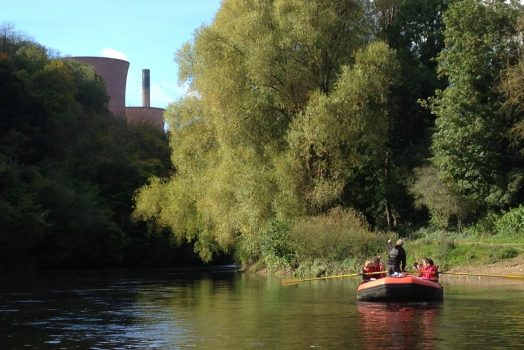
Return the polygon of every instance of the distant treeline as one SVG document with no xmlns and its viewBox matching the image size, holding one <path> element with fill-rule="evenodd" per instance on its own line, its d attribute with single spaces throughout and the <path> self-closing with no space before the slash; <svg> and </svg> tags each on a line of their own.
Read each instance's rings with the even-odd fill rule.
<svg viewBox="0 0 524 350">
<path fill-rule="evenodd" d="M 171 170 L 167 137 L 162 130 L 146 125 L 127 125 L 124 120 L 115 118 L 107 111 L 107 97 L 103 83 L 90 67 L 51 56 L 46 48 L 21 36 L 8 26 L 0 28 L 0 270 L 48 268 L 76 268 L 169 266 L 201 263 L 190 244 L 179 245 L 170 233 L 143 222 L 136 222 L 131 219 L 134 192 L 152 176 L 168 176 Z"/>
<path fill-rule="evenodd" d="M 456 230 L 481 223 L 487 232 L 500 215 L 524 203 L 524 35 L 522 8 L 518 1 L 444 0 L 259 0 L 224 0 L 211 25 L 201 27 L 177 54 L 181 82 L 189 84 L 191 93 L 171 106 L 167 112 L 173 161 L 177 171 L 168 177 L 155 177 L 138 193 L 135 215 L 170 229 L 180 239 L 193 241 L 202 259 L 211 260 L 216 251 L 231 251 L 245 265 L 295 269 L 306 263 L 320 264 L 322 259 L 337 260 L 354 258 L 359 254 L 373 254 L 382 248 L 385 236 L 379 232 L 393 232 L 406 236 L 423 227 Z"/>
</svg>

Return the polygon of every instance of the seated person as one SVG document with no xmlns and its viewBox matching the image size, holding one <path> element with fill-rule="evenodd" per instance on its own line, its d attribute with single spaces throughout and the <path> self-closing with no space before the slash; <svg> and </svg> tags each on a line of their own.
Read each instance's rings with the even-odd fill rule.
<svg viewBox="0 0 524 350">
<path fill-rule="evenodd" d="M 417 271 L 419 271 L 419 277 L 430 280 L 436 282 L 438 282 L 438 266 L 435 266 L 433 260 L 427 257 L 422 259 L 422 264 L 415 263 L 414 266 Z"/>
<path fill-rule="evenodd" d="M 368 281 L 375 277 L 374 276 L 374 275 L 369 274 L 375 272 L 374 265 L 372 261 L 371 260 L 367 260 L 365 263 L 363 269 L 362 267 L 362 271 L 363 281 Z"/>
<path fill-rule="evenodd" d="M 374 260 L 374 272 L 383 272 L 385 273 L 373 275 L 376 279 L 386 277 L 386 269 L 385 265 L 381 262 L 381 260 L 379 256 L 376 256 Z"/>
</svg>

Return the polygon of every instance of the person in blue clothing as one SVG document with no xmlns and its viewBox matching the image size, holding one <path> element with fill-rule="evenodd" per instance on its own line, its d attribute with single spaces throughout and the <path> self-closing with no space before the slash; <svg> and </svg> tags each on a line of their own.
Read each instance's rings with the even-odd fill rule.
<svg viewBox="0 0 524 350">
<path fill-rule="evenodd" d="M 393 247 L 392 243 L 390 238 L 388 241 L 388 248 L 389 252 L 387 264 L 386 269 L 391 277 L 396 274 L 400 274 L 405 271 L 406 265 L 406 253 L 403 247 L 403 239 L 398 239 Z"/>
</svg>

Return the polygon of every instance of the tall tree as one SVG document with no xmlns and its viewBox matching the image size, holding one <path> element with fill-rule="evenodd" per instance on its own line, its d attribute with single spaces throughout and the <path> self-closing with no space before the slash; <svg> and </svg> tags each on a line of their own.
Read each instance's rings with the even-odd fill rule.
<svg viewBox="0 0 524 350">
<path fill-rule="evenodd" d="M 331 92 L 343 65 L 352 63 L 355 51 L 368 37 L 360 1 L 349 1 L 247 0 L 237 1 L 225 0 L 222 4 L 212 24 L 199 30 L 193 42 L 185 45 L 177 54 L 182 81 L 188 82 L 194 95 L 178 102 L 168 113 L 172 144 L 173 160 L 178 172 L 168 181 L 154 181 L 138 195 L 137 214 L 143 217 L 156 217 L 160 222 L 168 224 L 178 236 L 196 240 L 201 255 L 208 259 L 214 249 L 231 247 L 237 237 L 257 234 L 275 213 L 275 196 L 278 192 L 275 164 L 287 147 L 286 135 L 293 120 L 300 117 L 310 98 L 318 91 L 325 94 Z M 153 193 L 163 193 L 165 206 L 147 206 Z M 179 218 L 176 223 L 165 215 L 167 208 Z M 165 195 L 161 188 L 171 189 Z"/>
<path fill-rule="evenodd" d="M 517 33 L 513 38 L 513 43 L 518 47 L 518 55 L 514 62 L 507 62 L 510 64 L 504 70 L 500 82 L 499 89 L 503 96 L 503 101 L 501 107 L 502 116 L 506 131 L 503 136 L 508 146 L 505 161 L 508 172 L 510 191 L 516 194 L 511 204 L 516 206 L 524 202 L 524 8 L 521 8 L 520 15 L 517 25 Z"/>
<path fill-rule="evenodd" d="M 0 211 L 0 268 L 73 267 L 120 266 L 130 236 L 140 229 L 130 219 L 134 191 L 151 175 L 167 175 L 169 155 L 167 141 L 163 132 L 145 127 L 128 127 L 124 121 L 113 118 L 106 110 L 107 97 L 102 81 L 91 68 L 71 61 L 51 57 L 46 48 L 12 33 L 9 28 L 0 30 Z"/>
<path fill-rule="evenodd" d="M 439 56 L 439 72 L 449 80 L 449 86 L 432 99 L 432 111 L 436 116 L 436 131 L 433 137 L 432 149 L 434 154 L 432 161 L 438 171 L 439 177 L 456 193 L 477 204 L 477 209 L 499 207 L 509 203 L 514 190 L 509 184 L 511 179 L 505 164 L 507 148 L 502 136 L 505 127 L 498 114 L 501 97 L 496 88 L 501 71 L 516 55 L 514 38 L 519 5 L 518 2 L 467 0 L 453 2 L 444 16 L 445 28 L 445 48 Z"/>
<path fill-rule="evenodd" d="M 435 58 L 443 47 L 442 16 L 448 5 L 448 0 L 430 0 L 426 1 L 410 0 L 378 0 L 368 2 L 367 15 L 374 28 L 372 38 L 383 40 L 395 51 L 400 68 L 400 73 L 391 89 L 391 99 L 388 107 L 390 118 L 388 136 L 388 155 L 384 164 L 386 176 L 385 189 L 387 200 L 380 205 L 373 205 L 374 209 L 368 211 L 368 217 L 378 226 L 396 230 L 396 225 L 408 225 L 414 220 L 418 220 L 413 205 L 413 199 L 407 189 L 413 176 L 413 169 L 421 164 L 430 154 L 429 150 L 431 130 L 434 124 L 434 116 L 418 102 L 434 95 L 435 89 L 445 87 L 445 79 L 438 79 Z"/>
<path fill-rule="evenodd" d="M 395 52 L 387 47 L 385 43 L 376 42 L 357 52 L 355 64 L 351 67 L 344 67 L 331 94 L 327 95 L 320 92 L 312 96 L 306 109 L 291 125 L 288 137 L 290 148 L 285 157 L 289 162 L 282 164 L 280 178 L 287 182 L 281 187 L 291 186 L 295 193 L 296 203 L 306 207 L 301 211 L 310 214 L 322 213 L 336 205 L 341 204 L 366 211 L 375 205 L 384 207 L 388 201 L 386 190 L 388 178 L 386 162 L 389 156 L 388 140 L 391 121 L 389 112 L 391 91 L 392 86 L 398 78 L 398 63 L 395 57 Z M 287 203 L 291 199 L 285 191 Z"/>
</svg>

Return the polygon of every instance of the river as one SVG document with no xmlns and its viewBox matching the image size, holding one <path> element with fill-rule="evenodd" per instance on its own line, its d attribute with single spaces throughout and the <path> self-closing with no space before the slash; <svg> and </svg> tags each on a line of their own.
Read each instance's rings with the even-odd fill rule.
<svg viewBox="0 0 524 350">
<path fill-rule="evenodd" d="M 380 349 L 524 349 L 524 282 L 495 279 L 443 279 L 444 301 L 440 303 L 363 303 L 356 300 L 355 291 L 359 281 L 353 279 L 308 282 L 290 286 L 281 286 L 278 280 L 235 272 L 231 267 L 212 269 L 75 272 L 48 273 L 0 276 L 0 349 Z"/>
</svg>

